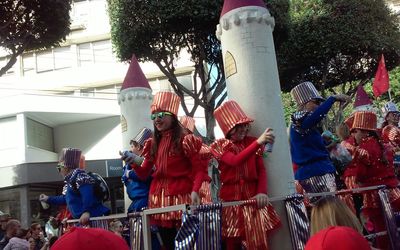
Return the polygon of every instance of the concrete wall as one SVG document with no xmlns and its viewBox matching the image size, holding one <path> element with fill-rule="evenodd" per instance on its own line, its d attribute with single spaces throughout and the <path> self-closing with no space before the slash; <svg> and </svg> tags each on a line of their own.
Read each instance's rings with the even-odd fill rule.
<svg viewBox="0 0 400 250">
<path fill-rule="evenodd" d="M 64 125 L 54 128 L 54 139 L 56 152 L 58 152 L 64 147 L 72 147 L 81 148 L 86 157 L 86 160 L 97 159 L 119 158 L 118 152 L 122 147 L 122 141 L 120 124 L 120 120 L 119 116 L 112 116 L 114 117 L 104 118 L 87 121 Z"/>
</svg>

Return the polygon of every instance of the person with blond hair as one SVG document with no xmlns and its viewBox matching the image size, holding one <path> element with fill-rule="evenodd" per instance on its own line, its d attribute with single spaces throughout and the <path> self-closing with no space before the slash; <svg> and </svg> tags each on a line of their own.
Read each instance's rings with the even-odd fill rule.
<svg viewBox="0 0 400 250">
<path fill-rule="evenodd" d="M 332 196 L 327 196 L 322 198 L 317 201 L 312 209 L 311 214 L 311 235 L 315 234 L 321 230 L 325 229 L 331 226 L 345 226 L 350 227 L 362 234 L 363 229 L 358 219 L 349 207 L 343 202 L 339 198 Z"/>
</svg>

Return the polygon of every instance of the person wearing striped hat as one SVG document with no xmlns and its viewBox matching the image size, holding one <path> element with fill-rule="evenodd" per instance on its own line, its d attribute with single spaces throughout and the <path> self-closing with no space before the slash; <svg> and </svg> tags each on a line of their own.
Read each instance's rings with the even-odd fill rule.
<svg viewBox="0 0 400 250">
<path fill-rule="evenodd" d="M 388 143 L 394 148 L 395 154 L 395 166 L 400 169 L 400 126 L 399 128 L 400 112 L 396 106 L 394 102 L 389 102 L 384 105 L 384 112 L 385 120 L 382 125 L 382 139 L 386 142 L 384 143 Z M 399 171 L 398 168 L 397 171 Z"/>
<path fill-rule="evenodd" d="M 153 179 L 150 186 L 149 197 L 149 208 L 157 208 L 182 204 L 189 204 L 196 205 L 200 204 L 199 190 L 202 180 L 202 173 L 193 170 L 199 169 L 204 165 L 201 160 L 199 154 L 202 144 L 202 139 L 190 133 L 183 128 L 178 119 L 177 115 L 180 103 L 180 97 L 174 93 L 170 92 L 158 92 L 154 97 L 151 107 L 151 116 L 154 126 L 154 132 L 153 137 L 145 142 L 143 152 L 144 160 L 140 167 L 133 165 L 133 169 L 141 180 L 146 180 L 150 174 Z M 152 217 L 153 223 L 158 226 L 161 237 L 164 244 L 167 249 L 174 249 L 174 239 L 177 233 L 177 229 L 181 224 L 182 211 L 178 211 L 161 214 L 157 214 Z"/>
<path fill-rule="evenodd" d="M 66 204 L 74 219 L 80 219 L 80 224 L 87 224 L 91 216 L 94 217 L 110 214 L 110 210 L 101 203 L 103 202 L 94 195 L 94 190 L 95 180 L 86 173 L 85 170 L 79 168 L 82 153 L 80 149 L 72 148 L 64 148 L 61 153 L 57 167 L 58 171 L 64 178 L 64 184 L 63 194 L 59 196 L 48 196 L 44 194 L 40 195 L 39 200 L 50 204 L 61 205 Z"/>
<path fill-rule="evenodd" d="M 200 199 L 202 204 L 209 203 L 211 203 L 211 199 L 212 200 L 210 187 L 211 179 L 208 174 L 208 166 L 213 167 L 213 165 L 210 165 L 212 158 L 213 158 L 211 153 L 210 152 L 208 145 L 207 145 L 203 143 L 200 152 L 199 152 L 201 160 L 202 160 L 204 165 L 199 169 L 194 169 L 194 171 L 193 175 L 197 174 L 199 171 L 203 173 L 203 178 L 202 179 L 201 186 L 199 189 L 199 193 Z M 185 129 L 187 129 L 188 134 L 189 133 L 194 133 L 195 129 L 196 129 L 195 124 L 195 120 L 193 117 L 187 116 L 183 116 L 180 118 L 180 122 Z M 197 189 L 196 186 L 195 189 Z"/>
<path fill-rule="evenodd" d="M 377 118 L 376 114 L 370 111 L 360 111 L 355 113 L 352 128 L 357 146 L 353 152 L 353 159 L 357 165 L 356 180 L 361 187 L 385 185 L 388 189 L 388 195 L 393 211 L 400 211 L 400 190 L 398 186 L 400 183 L 395 174 L 393 164 L 393 148 L 384 144 L 377 133 Z M 378 195 L 378 191 L 363 193 L 363 206 L 362 213 L 373 223 L 375 231 L 380 232 L 385 230 L 385 220 L 383 216 Z M 377 237 L 378 248 L 383 249 L 387 249 L 388 245 L 388 240 L 387 236 Z"/>
<path fill-rule="evenodd" d="M 225 137 L 217 140 L 210 145 L 210 149 L 214 156 L 218 161 L 219 165 L 221 185 L 220 192 L 220 200 L 224 202 L 246 200 L 256 200 L 258 209 L 256 210 L 260 215 L 261 221 L 254 220 L 252 224 L 256 224 L 257 235 L 263 236 L 258 243 L 257 249 L 267 249 L 266 237 L 268 232 L 276 228 L 280 225 L 280 220 L 274 209 L 268 202 L 267 189 L 267 182 L 266 171 L 263 159 L 263 155 L 265 144 L 274 142 L 274 136 L 272 129 L 268 128 L 257 138 L 249 136 L 250 125 L 254 120 L 248 117 L 243 111 L 237 102 L 230 100 L 223 104 L 214 111 L 214 115 Z M 227 207 L 223 209 L 222 234 L 224 243 L 227 249 L 239 249 L 243 241 L 246 245 L 252 242 L 248 237 L 245 224 L 245 212 L 243 208 L 239 206 Z"/>
<path fill-rule="evenodd" d="M 291 89 L 291 95 L 297 105 L 298 111 L 292 114 L 291 118 L 290 133 L 290 146 L 292 161 L 299 167 L 295 173 L 295 178 L 303 188 L 306 193 L 316 193 L 336 190 L 335 177 L 334 175 L 335 169 L 323 142 L 321 135 L 322 132 L 319 126 L 319 124 L 331 108 L 336 101 L 343 102 L 351 100 L 347 95 L 340 94 L 332 96 L 325 100 L 319 93 L 311 82 L 304 82 Z"/>
<path fill-rule="evenodd" d="M 128 213 L 141 211 L 145 207 L 147 207 L 148 201 L 148 197 L 151 180 L 150 176 L 144 181 L 141 180 L 132 169 L 132 164 L 139 166 L 145 158 L 141 157 L 143 150 L 144 145 L 146 140 L 152 137 L 152 131 L 145 127 L 135 136 L 135 138 L 130 141 L 131 151 L 124 152 L 120 158 L 125 161 L 124 171 L 121 179 L 124 184 L 126 188 L 127 193 L 132 202 L 128 209 Z"/>
</svg>

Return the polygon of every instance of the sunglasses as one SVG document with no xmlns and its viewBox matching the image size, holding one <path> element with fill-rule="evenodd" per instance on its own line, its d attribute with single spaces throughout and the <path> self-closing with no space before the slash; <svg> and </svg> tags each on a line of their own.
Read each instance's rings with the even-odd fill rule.
<svg viewBox="0 0 400 250">
<path fill-rule="evenodd" d="M 167 115 L 172 116 L 173 114 L 169 112 L 157 112 L 159 113 L 155 113 L 151 114 L 151 120 L 155 120 L 157 118 L 163 119 L 162 118 Z"/>
<path fill-rule="evenodd" d="M 57 167 L 58 172 L 62 171 L 60 170 L 66 167 L 62 164 L 58 164 Z"/>
</svg>

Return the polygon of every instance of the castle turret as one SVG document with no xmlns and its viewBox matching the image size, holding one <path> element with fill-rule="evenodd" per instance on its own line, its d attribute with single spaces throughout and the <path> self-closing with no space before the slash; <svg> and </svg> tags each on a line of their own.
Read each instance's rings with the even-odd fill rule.
<svg viewBox="0 0 400 250">
<path fill-rule="evenodd" d="M 272 33 L 275 22 L 262 0 L 225 0 L 216 34 L 221 41 L 227 89 L 229 99 L 237 101 L 248 116 L 256 119 L 252 126 L 251 134 L 258 136 L 267 127 L 273 128 L 276 136 L 275 144 L 272 152 L 265 161 L 267 167 L 268 185 L 269 196 L 283 196 L 294 193 L 294 178 L 284 117 L 275 51 Z M 273 203 L 282 220 L 282 227 L 273 235 L 271 249 L 292 249 L 291 243 L 288 239 L 290 234 L 287 226 L 286 215 L 283 203 Z"/>
<path fill-rule="evenodd" d="M 141 131 L 142 127 L 153 128 L 150 116 L 150 107 L 152 100 L 152 90 L 143 72 L 140 67 L 135 55 L 133 55 L 131 61 L 129 68 L 122 85 L 118 100 L 121 110 L 121 123 L 123 143 L 124 149 L 129 149 L 129 143 L 132 138 Z"/>
<path fill-rule="evenodd" d="M 121 122 L 123 146 L 123 150 L 129 150 L 130 148 L 129 142 L 145 127 L 149 128 L 153 127 L 150 117 L 150 107 L 152 100 L 152 90 L 143 72 L 140 67 L 135 55 L 133 55 L 131 61 L 129 68 L 122 85 L 118 98 L 118 102 L 120 106 L 121 114 Z M 125 191 L 124 199 L 125 201 L 125 210 L 126 212 L 131 202 Z"/>
</svg>

